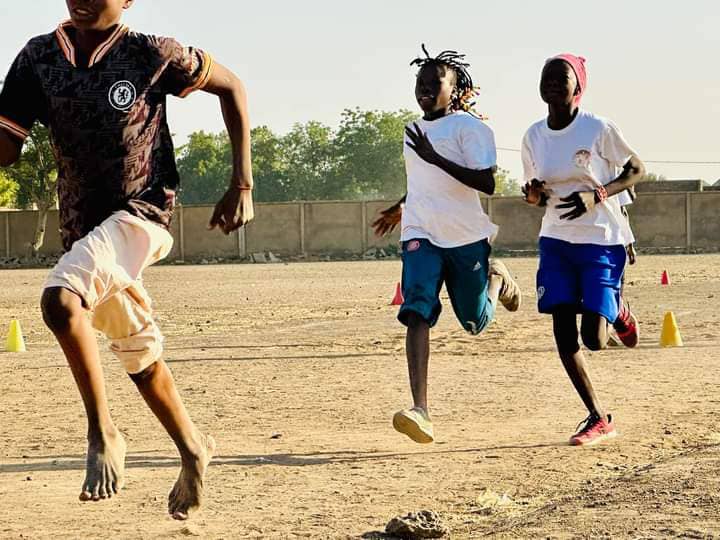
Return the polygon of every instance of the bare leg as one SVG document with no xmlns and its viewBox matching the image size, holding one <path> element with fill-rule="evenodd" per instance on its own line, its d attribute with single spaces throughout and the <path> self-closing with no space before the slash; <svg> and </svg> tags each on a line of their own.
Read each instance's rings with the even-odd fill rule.
<svg viewBox="0 0 720 540">
<path fill-rule="evenodd" d="M 581 333 L 583 342 L 588 349 L 594 351 L 602 350 L 607 347 L 608 335 L 608 323 L 606 319 L 597 313 L 587 312 L 582 314 L 581 327 Z"/>
<path fill-rule="evenodd" d="M 102 369 L 96 339 L 80 297 L 66 289 L 57 287 L 44 290 L 42 301 L 42 308 L 44 320 L 57 339 L 65 354 L 79 390 L 84 404 L 88 420 L 88 448 L 86 462 L 86 476 L 80 495 L 81 500 L 97 500 L 110 497 L 122 488 L 124 479 L 125 442 L 112 420 L 108 406 Z"/>
<path fill-rule="evenodd" d="M 573 385 L 581 399 L 590 413 L 605 419 L 605 413 L 595 392 L 585 360 L 584 356 L 578 344 L 578 334 L 576 316 L 573 307 L 564 308 L 560 307 L 553 315 L 553 323 L 555 338 L 560 356 L 564 367 Z M 607 336 L 604 341 L 600 343 L 606 344 Z"/>
<path fill-rule="evenodd" d="M 415 407 L 421 408 L 428 413 L 427 396 L 427 384 L 429 357 L 429 324 L 424 319 L 414 312 L 409 312 L 407 321 L 408 325 L 406 340 L 406 351 L 410 382 L 413 399 Z"/>
<path fill-rule="evenodd" d="M 183 520 L 188 518 L 189 513 L 199 507 L 203 497 L 205 472 L 215 450 L 215 442 L 213 438 L 200 433 L 191 420 L 176 389 L 171 373 L 164 361 L 159 360 L 140 373 L 130 375 L 147 404 L 163 425 L 175 443 L 181 456 L 182 466 L 179 477 L 169 496 L 168 509 L 173 518 Z"/>
<path fill-rule="evenodd" d="M 502 276 L 495 274 L 490 274 L 488 281 L 488 298 L 491 303 L 495 306 L 497 306 L 499 294 L 501 288 L 503 284 L 503 280 Z"/>
</svg>

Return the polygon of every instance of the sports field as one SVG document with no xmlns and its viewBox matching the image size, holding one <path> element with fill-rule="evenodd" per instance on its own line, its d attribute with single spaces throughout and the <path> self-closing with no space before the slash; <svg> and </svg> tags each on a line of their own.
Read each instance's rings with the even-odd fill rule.
<svg viewBox="0 0 720 540">
<path fill-rule="evenodd" d="M 208 472 L 206 506 L 188 522 L 174 522 L 166 513 L 166 498 L 179 468 L 174 447 L 106 346 L 102 346 L 112 412 L 128 443 L 127 486 L 119 496 L 108 501 L 81 503 L 77 498 L 83 478 L 86 424 L 80 398 L 60 350 L 42 323 L 37 302 L 46 270 L 0 271 L 0 319 L 4 332 L 12 316 L 21 319 L 29 353 L 0 355 L 0 538 L 360 538 L 378 538 L 391 517 L 421 508 L 439 512 L 456 538 L 503 537 L 707 538 L 720 536 L 720 255 L 644 256 L 629 271 L 627 295 L 641 321 L 642 343 L 637 350 L 617 349 L 590 354 L 595 380 L 608 409 L 614 414 L 621 437 L 591 449 L 576 449 L 564 444 L 586 414 L 564 373 L 553 346 L 550 319 L 536 313 L 533 287 L 536 259 L 506 259 L 526 298 L 519 313 L 498 312 L 498 321 L 477 339 L 460 330 L 448 305 L 431 337 L 430 398 L 437 443 L 420 447 L 392 430 L 391 414 L 410 403 L 404 353 L 404 332 L 389 304 L 401 271 L 399 261 L 216 266 L 166 266 L 149 269 L 145 278 L 166 338 L 166 356 L 184 399 L 199 427 L 216 438 L 219 452 Z M 683 348 L 661 349 L 658 345 L 663 313 L 673 310 L 685 343 Z M 660 275 L 667 268 L 672 284 L 660 286 Z"/>
</svg>

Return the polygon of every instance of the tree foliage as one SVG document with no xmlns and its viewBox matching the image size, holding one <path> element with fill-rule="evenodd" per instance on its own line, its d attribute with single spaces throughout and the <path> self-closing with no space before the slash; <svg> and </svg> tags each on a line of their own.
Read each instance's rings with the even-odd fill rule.
<svg viewBox="0 0 720 540">
<path fill-rule="evenodd" d="M 17 184 L 16 201 L 18 206 L 22 208 L 36 208 L 38 212 L 35 234 L 31 245 L 32 255 L 36 257 L 43 244 L 48 211 L 56 205 L 57 197 L 57 168 L 49 130 L 40 124 L 36 122 L 25 142 L 20 159 L 11 167 L 5 170 L 6 174 Z"/>
<path fill-rule="evenodd" d="M 643 181 L 664 181 L 668 179 L 663 175 L 659 175 L 655 173 L 649 172 L 647 173 L 646 173 L 642 180 Z"/>
<path fill-rule="evenodd" d="M 4 171 L 18 184 L 17 201 L 20 208 L 30 208 L 34 207 L 48 209 L 55 206 L 57 198 L 57 169 L 49 130 L 40 124 L 35 124 L 25 142 L 21 156 L 17 163 Z"/>
<path fill-rule="evenodd" d="M 406 124 L 416 116 L 406 111 L 393 112 L 349 110 L 343 112 L 339 127 L 335 129 L 315 121 L 294 125 L 286 135 L 278 135 L 266 126 L 255 127 L 251 133 L 254 178 L 256 187 L 255 199 L 259 202 L 309 200 L 360 199 L 400 197 L 405 189 L 405 175 L 402 154 L 403 131 Z M 178 167 L 181 177 L 182 201 L 186 204 L 215 203 L 227 187 L 231 172 L 231 151 L 229 138 L 225 132 L 215 135 L 202 132 L 192 134 L 187 144 L 178 150 Z"/>
<path fill-rule="evenodd" d="M 17 194 L 19 187 L 15 180 L 2 170 L 0 170 L 0 208 L 15 208 L 17 205 Z"/>
</svg>

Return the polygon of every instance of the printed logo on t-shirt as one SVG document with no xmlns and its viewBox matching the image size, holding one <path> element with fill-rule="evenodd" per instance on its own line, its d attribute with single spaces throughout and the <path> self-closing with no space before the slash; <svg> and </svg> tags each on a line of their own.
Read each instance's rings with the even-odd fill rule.
<svg viewBox="0 0 720 540">
<path fill-rule="evenodd" d="M 482 269 L 483 265 L 478 261 L 473 268 L 473 272 L 476 272 Z"/>
<path fill-rule="evenodd" d="M 126 111 L 135 103 L 137 95 L 136 90 L 133 84 L 126 80 L 119 81 L 112 85 L 109 92 L 109 101 L 113 108 L 122 111 Z"/>
<path fill-rule="evenodd" d="M 574 158 L 574 163 L 579 167 L 585 169 L 590 169 L 591 154 L 590 150 L 584 149 L 580 149 L 575 153 Z"/>
<path fill-rule="evenodd" d="M 545 287 L 544 286 L 540 286 L 537 290 L 538 299 L 542 299 L 546 291 Z"/>
<path fill-rule="evenodd" d="M 408 243 L 407 247 L 407 251 L 410 252 L 416 251 L 420 249 L 420 242 L 417 240 L 413 240 Z"/>
</svg>

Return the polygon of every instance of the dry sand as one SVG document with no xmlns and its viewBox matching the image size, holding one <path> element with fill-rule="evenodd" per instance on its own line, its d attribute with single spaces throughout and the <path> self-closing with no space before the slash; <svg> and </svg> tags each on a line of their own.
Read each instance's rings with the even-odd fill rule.
<svg viewBox="0 0 720 540">
<path fill-rule="evenodd" d="M 166 497 L 179 469 L 174 447 L 104 344 L 103 357 L 112 412 L 129 445 L 127 488 L 113 500 L 81 504 L 77 498 L 83 478 L 86 424 L 80 399 L 62 354 L 41 321 L 37 302 L 45 270 L 0 271 L 0 321 L 5 329 L 13 315 L 22 321 L 29 353 L 0 355 L 0 538 L 30 538 L 375 538 L 392 516 L 422 509 L 438 511 L 456 538 L 501 537 L 708 537 L 720 535 L 720 428 L 718 424 L 720 369 L 720 255 L 644 257 L 629 272 L 628 296 L 642 323 L 642 345 L 636 350 L 617 349 L 590 354 L 595 380 L 608 409 L 614 413 L 621 437 L 592 449 L 570 448 L 565 443 L 585 414 L 555 354 L 548 317 L 536 314 L 534 288 L 535 259 L 508 259 L 527 299 L 518 314 L 499 311 L 497 323 L 477 339 L 462 332 L 448 305 L 431 339 L 430 396 L 437 443 L 420 447 L 392 430 L 392 412 L 410 404 L 404 354 L 404 332 L 389 304 L 401 269 L 398 261 L 151 268 L 146 277 L 166 339 L 166 358 L 197 425 L 218 439 L 218 456 L 209 469 L 207 505 L 188 523 L 173 522 L 166 514 Z M 674 310 L 686 347 L 663 350 L 657 345 L 664 311 Z M 660 286 L 661 270 L 669 269 L 672 285 Z M 497 506 L 487 494 L 508 495 Z"/>
</svg>

